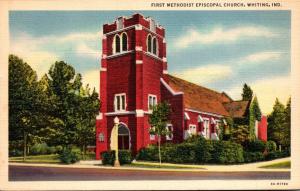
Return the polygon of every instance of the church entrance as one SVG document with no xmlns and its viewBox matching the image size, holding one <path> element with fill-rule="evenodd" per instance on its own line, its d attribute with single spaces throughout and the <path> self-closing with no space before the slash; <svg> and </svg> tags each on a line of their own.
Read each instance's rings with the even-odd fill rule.
<svg viewBox="0 0 300 191">
<path fill-rule="evenodd" d="M 130 148 L 130 136 L 129 129 L 123 124 L 119 124 L 118 133 L 118 148 L 121 150 L 129 150 Z"/>
</svg>

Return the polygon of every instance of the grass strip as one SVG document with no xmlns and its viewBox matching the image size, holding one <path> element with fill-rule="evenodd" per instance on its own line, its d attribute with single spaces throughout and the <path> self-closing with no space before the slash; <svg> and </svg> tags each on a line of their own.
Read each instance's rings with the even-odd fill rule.
<svg viewBox="0 0 300 191">
<path fill-rule="evenodd" d="M 285 162 L 273 163 L 275 164 L 265 165 L 258 168 L 261 168 L 276 169 L 290 169 L 291 167 L 291 162 L 289 161 L 283 161 Z"/>
<path fill-rule="evenodd" d="M 61 162 L 60 161 L 58 158 L 59 155 L 55 154 L 50 154 L 52 155 L 41 155 L 31 156 L 27 156 L 25 161 L 23 161 L 23 157 L 22 156 L 20 157 L 11 157 L 9 158 L 9 162 L 14 162 L 31 163 L 49 163 L 54 164 L 52 163 L 56 164 Z"/>
</svg>

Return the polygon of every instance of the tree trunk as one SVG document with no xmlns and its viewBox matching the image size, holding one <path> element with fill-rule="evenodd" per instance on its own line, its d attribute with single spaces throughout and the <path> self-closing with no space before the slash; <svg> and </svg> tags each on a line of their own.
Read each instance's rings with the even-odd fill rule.
<svg viewBox="0 0 300 191">
<path fill-rule="evenodd" d="M 27 135 L 25 131 L 23 131 L 23 161 L 27 160 L 26 159 L 27 147 Z"/>
<path fill-rule="evenodd" d="M 161 137 L 159 134 L 158 139 L 158 143 L 159 157 L 159 163 L 161 166 L 161 154 L 160 145 Z"/>
<path fill-rule="evenodd" d="M 86 153 L 85 149 L 85 145 L 83 145 L 82 148 L 82 154 L 83 158 L 82 156 L 83 160 L 85 160 Z"/>
</svg>

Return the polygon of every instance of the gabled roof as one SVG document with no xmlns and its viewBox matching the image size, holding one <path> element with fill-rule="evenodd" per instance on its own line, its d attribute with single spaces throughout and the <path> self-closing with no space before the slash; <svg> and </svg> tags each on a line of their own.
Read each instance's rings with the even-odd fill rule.
<svg viewBox="0 0 300 191">
<path fill-rule="evenodd" d="M 249 107 L 250 101 L 231 101 L 233 102 L 224 103 L 224 105 L 225 109 L 229 112 L 230 116 L 236 118 L 240 118 L 245 117 L 246 114 L 248 110 L 246 109 Z"/>
<path fill-rule="evenodd" d="M 168 84 L 173 90 L 177 92 L 179 91 L 184 93 L 184 96 L 183 94 L 185 108 L 192 109 L 204 112 L 208 112 L 210 113 L 217 114 L 225 116 L 229 116 L 230 114 L 225 108 L 223 104 L 225 102 L 232 102 L 232 100 L 228 95 L 224 93 L 220 93 L 216 91 L 200 86 L 184 80 L 173 76 L 172 75 L 168 75 L 169 80 Z"/>
</svg>

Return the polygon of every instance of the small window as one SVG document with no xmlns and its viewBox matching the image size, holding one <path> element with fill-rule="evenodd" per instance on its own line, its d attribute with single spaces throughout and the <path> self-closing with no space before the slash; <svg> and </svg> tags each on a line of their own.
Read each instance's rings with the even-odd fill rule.
<svg viewBox="0 0 300 191">
<path fill-rule="evenodd" d="M 168 124 L 166 127 L 166 128 L 169 133 L 170 134 L 166 135 L 166 140 L 172 140 L 173 138 L 173 128 L 172 124 Z"/>
<path fill-rule="evenodd" d="M 114 53 L 120 53 L 120 36 L 118 35 L 116 35 L 114 41 Z"/>
<path fill-rule="evenodd" d="M 100 142 L 104 142 L 104 135 L 105 134 L 101 133 L 99 135 L 99 140 Z"/>
<path fill-rule="evenodd" d="M 152 48 L 152 39 L 151 35 L 148 35 L 147 40 L 147 51 L 150 52 L 151 52 Z"/>
<path fill-rule="evenodd" d="M 125 111 L 126 105 L 126 99 L 125 94 L 116 94 L 115 97 L 114 105 L 115 111 Z"/>
<path fill-rule="evenodd" d="M 196 135 L 196 125 L 189 125 L 189 131 L 191 135 Z"/>
<path fill-rule="evenodd" d="M 122 51 L 127 51 L 128 47 L 127 46 L 128 42 L 127 41 L 127 37 L 126 33 L 123 33 L 122 36 Z"/>
<path fill-rule="evenodd" d="M 156 55 L 157 53 L 157 39 L 155 38 L 153 38 L 152 43 L 153 48 L 152 53 Z"/>
<path fill-rule="evenodd" d="M 152 110 L 153 108 L 157 103 L 157 99 L 155 95 L 149 95 L 148 98 L 148 110 Z"/>
<path fill-rule="evenodd" d="M 209 119 L 204 119 L 204 123 L 203 121 L 204 125 L 204 132 L 205 138 L 209 139 L 208 138 L 210 137 L 209 134 L 210 133 L 209 130 L 210 132 L 209 127 Z"/>
</svg>

